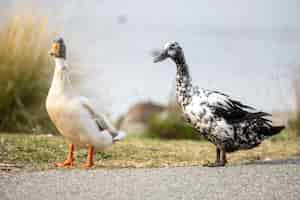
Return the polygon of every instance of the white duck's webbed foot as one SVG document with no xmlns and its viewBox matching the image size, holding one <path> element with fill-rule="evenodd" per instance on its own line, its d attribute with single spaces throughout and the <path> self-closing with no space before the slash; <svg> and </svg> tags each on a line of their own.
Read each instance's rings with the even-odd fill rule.
<svg viewBox="0 0 300 200">
<path fill-rule="evenodd" d="M 69 149 L 68 158 L 63 162 L 59 163 L 55 163 L 55 166 L 58 167 L 72 168 L 73 167 L 73 163 L 74 159 L 73 156 L 74 146 L 73 144 L 69 144 Z"/>
</svg>

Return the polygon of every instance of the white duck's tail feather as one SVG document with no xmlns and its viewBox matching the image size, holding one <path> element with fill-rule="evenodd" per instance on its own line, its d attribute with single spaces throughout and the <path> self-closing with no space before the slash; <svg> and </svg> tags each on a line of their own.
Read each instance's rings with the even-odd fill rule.
<svg viewBox="0 0 300 200">
<path fill-rule="evenodd" d="M 125 132 L 121 130 L 120 129 L 117 133 L 119 134 L 113 138 L 113 142 L 116 142 L 122 140 L 126 137 L 126 132 Z"/>
</svg>

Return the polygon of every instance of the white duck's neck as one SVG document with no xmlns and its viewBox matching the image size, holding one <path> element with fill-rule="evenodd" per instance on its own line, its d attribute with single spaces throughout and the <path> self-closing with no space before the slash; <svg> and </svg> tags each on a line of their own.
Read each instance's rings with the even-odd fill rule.
<svg viewBox="0 0 300 200">
<path fill-rule="evenodd" d="M 65 59 L 61 58 L 55 58 L 55 68 L 54 75 L 52 80 L 51 87 L 49 93 L 54 94 L 64 94 L 69 95 L 67 94 L 72 94 L 72 86 L 69 77 L 69 70 L 67 65 Z"/>
</svg>

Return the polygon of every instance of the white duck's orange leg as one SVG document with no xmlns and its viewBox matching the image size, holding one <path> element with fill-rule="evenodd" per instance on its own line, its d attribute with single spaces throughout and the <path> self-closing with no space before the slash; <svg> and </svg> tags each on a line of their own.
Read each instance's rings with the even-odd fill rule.
<svg viewBox="0 0 300 200">
<path fill-rule="evenodd" d="M 94 163 L 93 162 L 94 151 L 94 147 L 93 146 L 89 146 L 88 151 L 87 159 L 86 163 L 81 167 L 84 168 L 88 168 L 92 167 Z"/>
<path fill-rule="evenodd" d="M 63 161 L 65 162 L 60 163 L 56 163 L 54 164 L 58 167 L 65 167 L 69 168 L 73 167 L 73 160 L 74 162 L 73 156 L 74 146 L 73 144 L 69 144 L 69 151 L 67 160 Z"/>
</svg>

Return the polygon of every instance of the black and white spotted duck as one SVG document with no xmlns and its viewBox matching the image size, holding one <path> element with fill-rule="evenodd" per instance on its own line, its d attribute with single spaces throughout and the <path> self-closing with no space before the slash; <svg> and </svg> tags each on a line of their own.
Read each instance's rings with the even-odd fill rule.
<svg viewBox="0 0 300 200">
<path fill-rule="evenodd" d="M 285 126 L 272 126 L 272 121 L 267 118 L 271 115 L 265 112 L 258 111 L 252 107 L 243 104 L 239 101 L 233 99 L 229 96 L 220 92 L 203 89 L 193 85 L 191 79 L 188 66 L 186 62 L 183 50 L 177 42 L 168 42 L 164 47 L 162 51 L 155 57 L 154 62 L 160 62 L 168 58 L 175 62 L 177 68 L 176 83 L 176 98 L 184 117 L 190 125 L 191 125 L 210 142 L 216 146 L 216 160 L 212 163 L 205 164 L 205 166 L 213 167 L 224 166 L 227 162 L 225 154 L 239 150 L 251 149 L 258 146 L 263 140 L 280 132 Z"/>
</svg>

